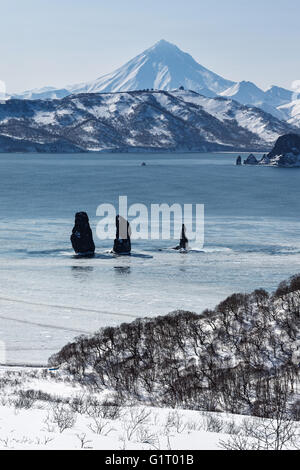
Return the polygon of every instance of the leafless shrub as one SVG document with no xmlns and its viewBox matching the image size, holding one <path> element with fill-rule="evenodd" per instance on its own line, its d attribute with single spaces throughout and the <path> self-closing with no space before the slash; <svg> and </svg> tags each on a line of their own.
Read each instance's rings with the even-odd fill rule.
<svg viewBox="0 0 300 470">
<path fill-rule="evenodd" d="M 85 433 L 81 434 L 76 434 L 76 437 L 79 439 L 80 443 L 81 449 L 87 449 L 88 447 L 88 443 L 89 445 L 92 441 L 87 439 L 87 437 Z"/>
<path fill-rule="evenodd" d="M 40 400 L 41 401 L 51 402 L 53 400 L 52 399 L 51 395 L 43 391 L 39 390 L 28 389 L 26 390 L 21 390 L 19 391 L 19 395 L 24 398 L 27 398 L 36 401 Z"/>
<path fill-rule="evenodd" d="M 300 400 L 298 400 L 292 405 L 291 409 L 291 413 L 292 419 L 294 419 L 296 421 L 300 421 Z"/>
<path fill-rule="evenodd" d="M 5 396 L 1 396 L 0 401 L 1 405 L 3 406 L 7 406 L 7 405 L 9 401 Z"/>
<path fill-rule="evenodd" d="M 127 440 L 129 441 L 133 439 L 134 434 L 138 432 L 144 424 L 148 422 L 151 412 L 145 408 L 140 409 L 130 408 L 129 411 L 123 419 L 123 427 L 125 431 Z"/>
<path fill-rule="evenodd" d="M 5 437 L 7 438 L 0 439 L 0 441 L 2 444 L 4 448 L 9 448 L 9 437 Z"/>
<path fill-rule="evenodd" d="M 177 435 L 183 433 L 186 429 L 188 424 L 184 423 L 182 415 L 177 411 L 175 411 L 169 413 L 165 424 L 165 429 L 168 435 L 169 435 L 172 429 L 176 431 Z"/>
<path fill-rule="evenodd" d="M 253 450 L 259 450 L 257 443 L 252 441 L 247 437 L 243 435 L 236 435 L 232 436 L 226 441 L 221 440 L 218 445 L 224 450 L 236 451 Z"/>
<path fill-rule="evenodd" d="M 42 444 L 43 442 L 43 445 L 47 445 L 51 442 L 54 441 L 54 438 L 48 436 L 44 436 L 43 440 Z"/>
<path fill-rule="evenodd" d="M 221 433 L 223 430 L 224 424 L 222 419 L 217 416 L 212 415 L 208 415 L 206 419 L 206 431 L 208 432 L 217 433 Z"/>
<path fill-rule="evenodd" d="M 55 423 L 58 427 L 60 433 L 63 433 L 66 429 L 70 429 L 71 428 L 75 425 L 76 421 L 76 416 L 74 412 L 68 407 L 64 405 L 58 405 L 53 408 L 52 419 L 53 423 Z"/>
<path fill-rule="evenodd" d="M 70 409 L 75 413 L 81 414 L 82 415 L 86 413 L 87 411 L 87 401 L 85 393 L 74 397 L 69 403 Z"/>
<path fill-rule="evenodd" d="M 141 443 L 146 444 L 155 449 L 158 450 L 160 449 L 160 441 L 157 434 L 153 433 L 148 429 L 142 426 L 136 430 L 136 441 Z"/>
<path fill-rule="evenodd" d="M 198 431 L 198 430 L 202 429 L 202 425 L 199 421 L 198 424 L 196 421 L 190 420 L 186 423 L 186 429 L 189 434 L 192 432 Z"/>
<path fill-rule="evenodd" d="M 91 396 L 89 397 L 88 398 L 86 404 L 86 414 L 92 418 L 103 418 L 103 412 L 102 408 L 101 403 L 97 398 Z"/>
<path fill-rule="evenodd" d="M 101 405 L 102 412 L 102 416 L 105 418 L 113 420 L 117 419 L 120 417 L 122 408 L 120 404 L 117 400 L 112 401 L 108 400 L 105 400 Z"/>
<path fill-rule="evenodd" d="M 36 400 L 34 398 L 30 397 L 22 396 L 22 395 L 12 401 L 16 410 L 19 409 L 31 409 L 33 406 Z"/>
<path fill-rule="evenodd" d="M 239 434 L 240 430 L 240 427 L 233 419 L 231 420 L 225 424 L 224 425 L 225 430 L 224 428 L 225 433 L 231 435 L 235 435 Z"/>
<path fill-rule="evenodd" d="M 47 413 L 47 415 L 44 421 L 44 428 L 43 426 L 42 431 L 45 431 L 49 433 L 55 433 L 56 429 L 56 428 L 49 413 Z"/>
<path fill-rule="evenodd" d="M 221 441 L 220 444 L 223 449 L 230 450 L 273 450 L 277 451 L 297 447 L 299 439 L 299 429 L 295 423 L 288 419 L 281 421 L 274 419 L 261 419 L 259 420 L 245 419 L 242 426 L 239 434 L 231 436 L 227 441 Z"/>
<path fill-rule="evenodd" d="M 111 424 L 109 420 L 104 419 L 101 417 L 93 417 L 92 420 L 92 424 L 91 422 L 88 426 L 91 431 L 96 434 L 101 435 L 107 436 L 108 434 L 114 430 L 111 426 Z"/>
</svg>

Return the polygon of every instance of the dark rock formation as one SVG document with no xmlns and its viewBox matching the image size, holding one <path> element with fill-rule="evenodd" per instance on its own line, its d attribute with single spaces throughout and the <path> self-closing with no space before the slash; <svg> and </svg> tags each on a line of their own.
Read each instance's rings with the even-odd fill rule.
<svg viewBox="0 0 300 470">
<path fill-rule="evenodd" d="M 83 212 L 80 212 L 75 214 L 75 224 L 73 230 L 72 229 L 71 242 L 75 253 L 88 256 L 93 255 L 95 251 L 95 245 L 93 239 L 92 231 L 89 224 L 89 219 L 87 213 Z"/>
<path fill-rule="evenodd" d="M 242 165 L 242 160 L 241 156 L 238 156 L 237 160 L 236 161 L 236 165 L 238 166 Z"/>
<path fill-rule="evenodd" d="M 267 156 L 271 159 L 276 156 L 281 155 L 289 154 L 300 155 L 300 135 L 294 134 L 287 134 L 278 138 L 273 149 Z"/>
<path fill-rule="evenodd" d="M 273 149 L 269 154 L 264 156 L 259 164 L 266 165 L 276 166 L 283 167 L 291 167 L 300 166 L 300 135 L 294 134 L 286 134 L 277 140 Z"/>
<path fill-rule="evenodd" d="M 131 232 L 129 222 L 123 218 L 124 217 L 118 215 L 116 218 L 116 238 L 114 242 L 113 251 L 114 253 L 119 254 L 130 254 L 131 250 L 131 238 L 130 240 Z"/>
<path fill-rule="evenodd" d="M 186 236 L 186 229 L 184 224 L 182 224 L 182 229 L 180 241 L 180 244 L 173 249 L 178 250 L 186 250 L 188 246 L 188 238 Z"/>
<path fill-rule="evenodd" d="M 252 154 L 250 154 L 244 162 L 245 165 L 257 165 L 259 162 L 256 157 Z"/>
</svg>

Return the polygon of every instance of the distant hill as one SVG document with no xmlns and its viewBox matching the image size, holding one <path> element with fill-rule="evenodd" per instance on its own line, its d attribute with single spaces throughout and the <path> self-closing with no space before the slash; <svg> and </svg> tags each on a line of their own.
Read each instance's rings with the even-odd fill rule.
<svg viewBox="0 0 300 470">
<path fill-rule="evenodd" d="M 212 151 L 257 151 L 270 149 L 278 137 L 284 134 L 295 132 L 295 128 L 265 112 L 257 108 L 250 108 L 229 99 L 221 98 L 207 98 L 193 91 L 178 90 L 172 92 L 162 91 L 110 93 L 92 93 L 73 95 L 58 100 L 18 100 L 12 99 L 1 105 L 0 112 L 0 148 L 2 152 L 28 151 L 45 152 L 111 151 L 197 151 L 201 152 Z"/>
</svg>

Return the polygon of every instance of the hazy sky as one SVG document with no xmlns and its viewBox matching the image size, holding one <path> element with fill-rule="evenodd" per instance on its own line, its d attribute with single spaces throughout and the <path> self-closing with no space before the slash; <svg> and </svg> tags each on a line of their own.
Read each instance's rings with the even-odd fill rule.
<svg viewBox="0 0 300 470">
<path fill-rule="evenodd" d="M 94 79 L 118 67 L 162 38 L 174 43 L 183 50 L 190 53 L 201 64 L 227 78 L 235 81 L 250 80 L 265 88 L 272 84 L 290 88 L 293 80 L 300 80 L 299 46 L 300 42 L 300 0 L 294 0 L 110 0 L 0 0 L 1 11 L 0 44 L 0 80 L 5 80 L 9 93 L 47 85 L 60 86 Z"/>
</svg>

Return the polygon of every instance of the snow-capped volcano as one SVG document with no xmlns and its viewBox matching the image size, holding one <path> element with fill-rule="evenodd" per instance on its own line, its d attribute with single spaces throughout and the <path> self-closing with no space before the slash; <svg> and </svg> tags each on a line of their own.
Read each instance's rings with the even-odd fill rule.
<svg viewBox="0 0 300 470">
<path fill-rule="evenodd" d="M 161 40 L 154 45 L 138 55 L 116 70 L 111 73 L 101 76 L 95 80 L 90 81 L 60 88 L 48 87 L 26 91 L 19 94 L 12 95 L 12 98 L 31 100 L 44 99 L 60 99 L 72 94 L 89 93 L 110 93 L 145 90 L 158 90 L 171 91 L 183 87 L 201 94 L 206 97 L 211 98 L 219 96 L 237 101 L 243 105 L 257 107 L 279 119 L 286 121 L 295 126 L 300 127 L 300 119 L 297 108 L 292 103 L 296 98 L 292 91 L 275 86 L 270 87 L 266 92 L 250 81 L 234 82 L 226 79 L 202 66 L 189 54 L 184 52 L 175 45 L 165 40 Z"/>
<path fill-rule="evenodd" d="M 73 92 L 108 92 L 129 91 L 147 89 L 172 90 L 181 86 L 199 92 L 205 87 L 218 94 L 230 86 L 232 82 L 221 77 L 205 68 L 196 62 L 191 55 L 182 51 L 175 45 L 163 40 L 161 40 L 152 47 L 143 52 L 115 71 L 96 80 L 73 88 Z"/>
<path fill-rule="evenodd" d="M 26 99 L 52 99 L 58 98 L 72 94 L 85 93 L 131 91 L 148 89 L 167 90 L 177 89 L 181 86 L 212 97 L 230 87 L 234 84 L 231 80 L 227 80 L 205 68 L 195 61 L 191 55 L 182 51 L 175 45 L 163 40 L 161 40 L 113 72 L 92 81 L 58 89 L 53 88 L 28 91 L 18 95 L 14 95 L 15 98 Z"/>
</svg>

